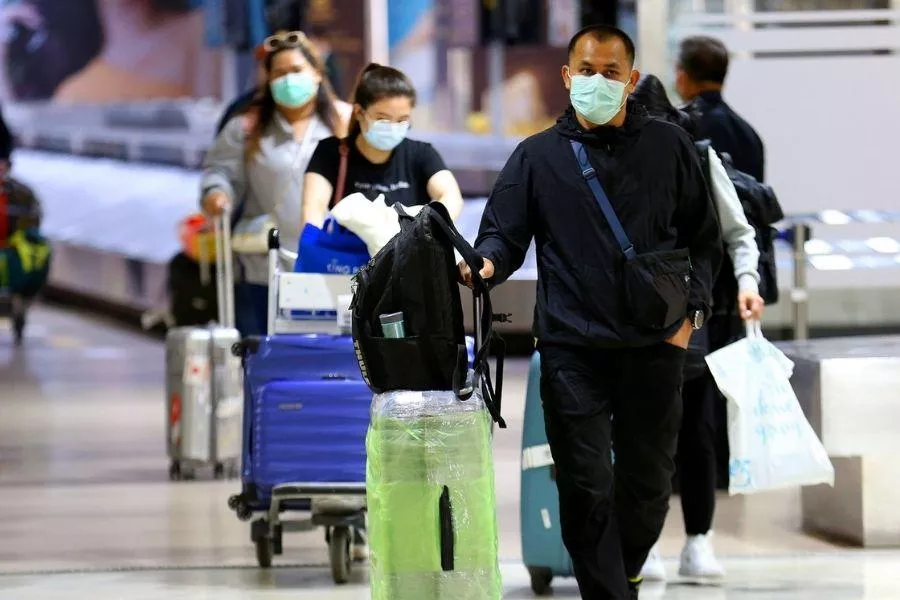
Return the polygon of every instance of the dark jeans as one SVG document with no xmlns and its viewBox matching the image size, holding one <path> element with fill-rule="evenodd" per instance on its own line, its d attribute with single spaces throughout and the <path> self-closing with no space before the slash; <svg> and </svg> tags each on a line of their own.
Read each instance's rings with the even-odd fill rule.
<svg viewBox="0 0 900 600">
<path fill-rule="evenodd" d="M 542 395 L 548 439 L 556 466 L 563 541 L 571 557 L 582 598 L 593 600 L 618 600 L 628 598 L 627 577 L 636 577 L 661 531 L 666 516 L 674 471 L 674 458 L 682 415 L 681 390 L 685 351 L 662 342 L 650 347 L 596 350 L 553 347 L 541 348 L 542 370 Z M 611 449 L 615 450 L 615 466 L 612 462 Z"/>
<path fill-rule="evenodd" d="M 717 455 L 721 455 L 721 444 L 725 443 L 725 454 L 727 466 L 727 428 L 724 422 L 725 399 L 721 395 L 708 369 L 702 375 L 684 384 L 683 395 L 684 416 L 678 444 L 678 457 L 679 487 L 686 534 L 691 535 L 707 534 L 711 528 L 715 509 L 717 481 Z M 724 315 L 712 316 L 707 325 L 711 352 L 726 346 L 740 336 L 744 324 L 736 317 Z"/>
<path fill-rule="evenodd" d="M 238 283 L 235 288 L 235 313 L 236 326 L 242 337 L 253 336 L 265 336 L 267 331 L 268 297 L 268 286 L 245 283 Z"/>
</svg>

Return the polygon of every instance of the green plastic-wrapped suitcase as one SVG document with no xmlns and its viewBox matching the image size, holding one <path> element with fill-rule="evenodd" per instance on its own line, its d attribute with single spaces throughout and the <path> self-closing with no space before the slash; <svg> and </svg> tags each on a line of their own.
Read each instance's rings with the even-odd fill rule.
<svg viewBox="0 0 900 600">
<path fill-rule="evenodd" d="M 459 400 L 453 392 L 420 392 L 402 391 L 376 395 L 373 401 L 372 418 L 367 438 L 367 496 L 372 598 L 378 600 L 497 600 L 503 596 L 499 568 L 491 432 L 492 421 L 480 395 L 476 394 L 466 401 Z"/>
</svg>

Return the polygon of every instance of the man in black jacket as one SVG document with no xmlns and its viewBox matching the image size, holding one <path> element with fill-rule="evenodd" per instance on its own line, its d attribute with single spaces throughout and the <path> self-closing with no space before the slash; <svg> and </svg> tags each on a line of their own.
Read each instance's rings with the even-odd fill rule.
<svg viewBox="0 0 900 600">
<path fill-rule="evenodd" d="M 764 181 L 765 156 L 763 142 L 753 127 L 728 105 L 723 99 L 722 92 L 729 65 L 729 52 L 721 41 L 707 36 L 695 36 L 682 40 L 676 73 L 676 88 L 680 96 L 689 104 L 686 109 L 698 113 L 701 137 L 711 140 L 713 146 L 719 153 L 728 153 L 731 157 L 735 168 L 751 175 L 759 181 Z"/>
<path fill-rule="evenodd" d="M 482 275 L 496 286 L 521 266 L 532 239 L 536 240 L 538 267 L 536 326 L 542 362 L 542 394 L 548 438 L 556 466 L 563 540 L 571 556 L 582 597 L 593 600 L 637 598 L 641 567 L 660 533 L 667 512 L 681 412 L 680 394 L 685 351 L 693 329 L 701 327 L 709 308 L 711 283 L 721 260 L 720 230 L 696 153 L 687 133 L 674 125 L 648 118 L 626 99 L 640 76 L 634 68 L 634 44 L 624 32 L 607 26 L 591 26 L 577 33 L 570 43 L 568 62 L 561 73 L 573 104 L 552 128 L 527 139 L 517 147 L 502 171 L 485 208 L 476 247 L 485 258 Z M 628 240 L 623 244 L 590 187 L 599 181 Z M 641 284 L 633 279 L 639 264 L 650 264 Z M 468 270 L 461 266 L 463 278 L 471 279 Z"/>
</svg>

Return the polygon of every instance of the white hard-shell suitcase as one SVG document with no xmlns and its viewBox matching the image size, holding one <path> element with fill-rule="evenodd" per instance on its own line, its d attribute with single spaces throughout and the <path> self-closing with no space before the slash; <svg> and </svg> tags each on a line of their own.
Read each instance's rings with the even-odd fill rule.
<svg viewBox="0 0 900 600">
<path fill-rule="evenodd" d="M 242 443 L 243 377 L 241 360 L 233 355 L 232 347 L 242 339 L 234 324 L 234 293 L 233 262 L 230 243 L 230 218 L 227 213 L 216 221 L 216 274 L 219 322 L 203 327 L 180 327 L 169 330 L 166 339 L 166 436 L 171 479 L 193 479 L 198 468 L 212 467 L 215 477 L 237 477 L 239 473 Z"/>
</svg>

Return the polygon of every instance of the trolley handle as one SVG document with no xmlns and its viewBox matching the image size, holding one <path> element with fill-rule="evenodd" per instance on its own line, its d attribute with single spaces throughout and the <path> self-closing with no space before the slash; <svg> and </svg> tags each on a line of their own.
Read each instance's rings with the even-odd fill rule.
<svg viewBox="0 0 900 600">
<path fill-rule="evenodd" d="M 233 257 L 231 245 L 231 215 L 230 210 L 226 209 L 218 216 L 214 218 L 216 255 L 216 266 L 218 318 L 220 326 L 230 328 L 235 328 L 234 282 L 233 263 Z"/>
</svg>

